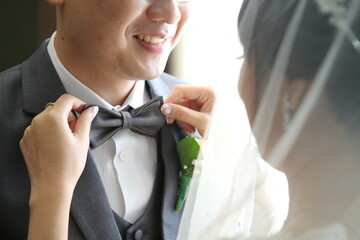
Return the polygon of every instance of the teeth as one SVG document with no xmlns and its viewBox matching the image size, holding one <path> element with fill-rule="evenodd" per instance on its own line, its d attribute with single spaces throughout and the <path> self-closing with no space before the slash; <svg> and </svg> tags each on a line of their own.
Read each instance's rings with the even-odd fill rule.
<svg viewBox="0 0 360 240">
<path fill-rule="evenodd" d="M 145 35 L 147 36 L 144 36 L 144 41 L 146 42 L 150 42 L 151 41 L 151 37 L 149 35 Z"/>
<path fill-rule="evenodd" d="M 138 35 L 137 38 L 141 40 L 149 43 L 156 44 L 161 43 L 165 41 L 165 39 L 156 37 L 155 36 L 145 35 L 146 36 L 142 35 Z"/>
</svg>

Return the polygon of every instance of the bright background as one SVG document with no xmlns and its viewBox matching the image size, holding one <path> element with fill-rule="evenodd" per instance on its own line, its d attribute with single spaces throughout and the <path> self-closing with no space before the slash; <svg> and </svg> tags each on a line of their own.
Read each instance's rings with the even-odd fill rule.
<svg viewBox="0 0 360 240">
<path fill-rule="evenodd" d="M 241 61 L 238 59 L 242 54 L 239 42 L 237 27 L 237 17 L 241 6 L 242 0 L 209 0 L 205 1 L 197 0 L 192 0 L 191 5 L 192 10 L 191 17 L 181 43 L 174 53 L 176 57 L 173 61 L 173 71 L 172 73 L 184 80 L 197 85 L 211 85 L 215 88 L 226 88 L 230 85 L 232 89 L 237 88 L 237 83 Z"/>
<path fill-rule="evenodd" d="M 227 139 L 232 139 L 231 133 L 236 132 L 236 129 L 247 123 L 247 118 L 244 107 L 238 93 L 238 84 L 239 76 L 242 60 L 238 58 L 242 56 L 242 51 L 239 40 L 238 33 L 237 20 L 242 0 L 191 0 L 192 7 L 191 17 L 181 43 L 175 50 L 170 59 L 171 73 L 180 78 L 194 85 L 211 85 L 217 94 L 216 114 L 214 118 L 220 117 L 224 123 L 233 123 L 214 127 L 227 133 Z M 237 119 L 235 124 L 232 120 Z"/>
</svg>

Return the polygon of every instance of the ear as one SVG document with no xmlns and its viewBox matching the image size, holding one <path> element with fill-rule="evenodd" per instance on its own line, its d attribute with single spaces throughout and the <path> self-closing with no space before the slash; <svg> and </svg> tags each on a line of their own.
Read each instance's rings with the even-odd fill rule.
<svg viewBox="0 0 360 240">
<path fill-rule="evenodd" d="M 45 0 L 50 4 L 56 6 L 62 6 L 64 4 L 65 0 Z"/>
</svg>

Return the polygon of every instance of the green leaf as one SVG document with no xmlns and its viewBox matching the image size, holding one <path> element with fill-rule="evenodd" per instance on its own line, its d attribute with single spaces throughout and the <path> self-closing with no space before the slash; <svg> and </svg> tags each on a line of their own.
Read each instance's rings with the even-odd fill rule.
<svg viewBox="0 0 360 240">
<path fill-rule="evenodd" d="M 192 176 L 194 169 L 193 161 L 197 158 L 200 150 L 200 146 L 196 140 L 195 137 L 189 137 L 181 140 L 177 145 L 177 151 L 180 159 L 181 169 L 182 175 L 190 177 L 192 177 Z"/>
</svg>

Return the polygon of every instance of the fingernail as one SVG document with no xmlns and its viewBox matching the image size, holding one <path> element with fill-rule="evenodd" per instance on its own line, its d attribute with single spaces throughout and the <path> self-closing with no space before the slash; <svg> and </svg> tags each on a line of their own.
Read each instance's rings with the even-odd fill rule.
<svg viewBox="0 0 360 240">
<path fill-rule="evenodd" d="M 163 104 L 161 108 L 161 111 L 167 115 L 171 114 L 172 110 L 172 106 L 165 104 Z"/>
<path fill-rule="evenodd" d="M 93 118 L 93 120 L 96 116 L 99 110 L 99 107 L 98 106 L 94 106 L 91 110 L 91 111 Z"/>
</svg>

